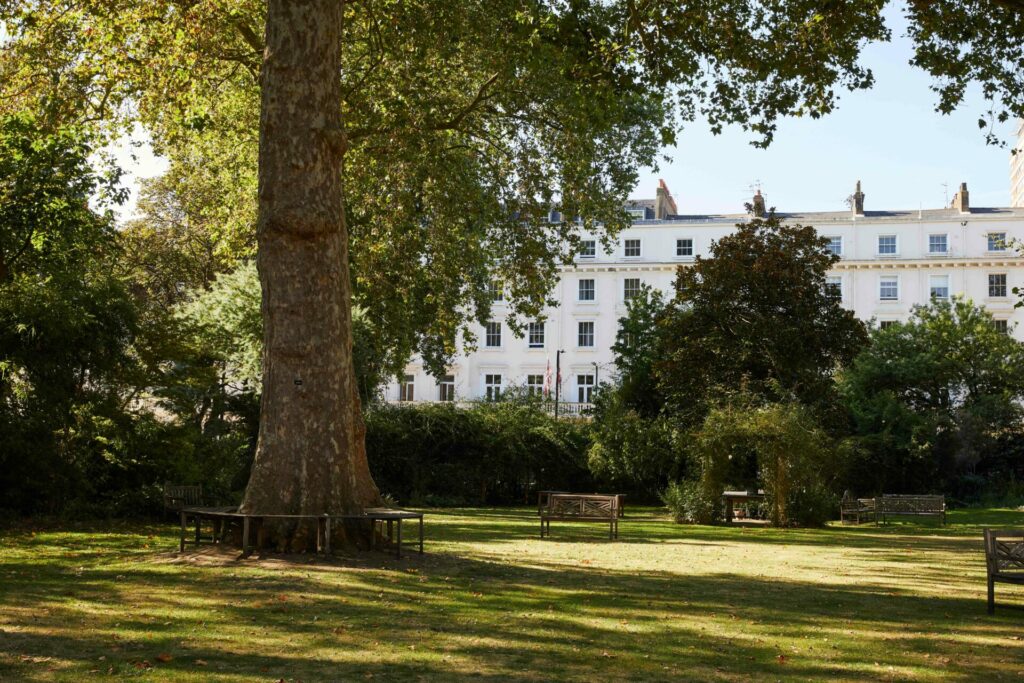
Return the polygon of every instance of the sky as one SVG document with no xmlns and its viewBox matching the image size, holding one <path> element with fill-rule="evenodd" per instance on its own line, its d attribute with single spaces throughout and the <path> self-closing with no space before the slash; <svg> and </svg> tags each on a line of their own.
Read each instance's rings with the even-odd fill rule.
<svg viewBox="0 0 1024 683">
<path fill-rule="evenodd" d="M 855 182 L 861 179 L 867 211 L 946 207 L 961 182 L 967 182 L 972 206 L 1009 206 L 1009 149 L 987 145 L 975 121 L 988 110 L 977 90 L 970 92 L 962 108 L 947 117 L 934 111 L 938 96 L 930 90 L 931 79 L 922 71 L 907 64 L 913 52 L 901 14 L 890 6 L 885 16 L 894 36 L 891 43 L 867 46 L 860 61 L 873 70 L 877 81 L 872 90 L 842 93 L 837 110 L 822 119 L 782 119 L 773 143 L 766 151 L 749 145 L 754 136 L 734 126 L 715 137 L 701 120 L 689 125 L 678 138 L 678 146 L 663 151 L 671 160 L 661 164 L 659 170 L 643 169 L 634 198 L 653 198 L 659 177 L 666 181 L 682 214 L 740 213 L 758 184 L 770 205 L 789 212 L 846 210 L 845 200 L 854 190 Z M 129 175 L 126 180 L 134 195 L 121 212 L 123 218 L 133 214 L 137 179 L 160 174 L 166 167 L 166 160 L 154 157 L 146 144 L 144 131 L 137 131 L 135 138 L 142 146 L 121 145 L 113 151 Z M 1004 140 L 1013 134 L 1011 122 L 995 130 Z"/>
<path fill-rule="evenodd" d="M 699 120 L 679 135 L 677 148 L 664 150 L 672 158 L 656 172 L 646 169 L 633 196 L 653 199 L 659 177 L 665 180 L 682 214 L 740 213 L 758 181 L 768 205 L 789 212 L 846 210 L 844 199 L 853 193 L 856 180 L 862 180 L 866 210 L 937 208 L 947 205 L 961 182 L 967 182 L 972 206 L 1009 206 L 1009 149 L 987 145 L 976 121 L 988 110 L 977 89 L 968 93 L 964 106 L 946 117 L 933 110 L 939 98 L 930 88 L 932 80 L 926 73 L 907 64 L 913 52 L 901 14 L 888 8 L 885 19 L 892 32 L 892 42 L 867 46 L 860 61 L 873 70 L 877 82 L 871 90 L 843 94 L 836 111 L 821 119 L 782 119 L 772 145 L 765 151 L 749 145 L 754 136 L 734 126 L 716 137 Z M 1009 141 L 1014 128 L 1010 121 L 995 132 Z"/>
</svg>

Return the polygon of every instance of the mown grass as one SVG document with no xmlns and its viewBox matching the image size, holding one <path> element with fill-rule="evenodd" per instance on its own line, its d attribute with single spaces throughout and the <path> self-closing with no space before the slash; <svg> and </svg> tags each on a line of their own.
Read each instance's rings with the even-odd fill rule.
<svg viewBox="0 0 1024 683">
<path fill-rule="evenodd" d="M 0 532 L 0 680 L 72 681 L 119 678 L 153 681 L 446 681 L 636 680 L 641 681 L 881 680 L 1016 681 L 1024 679 L 1024 612 L 1011 609 L 986 615 L 981 526 L 1024 526 L 1024 513 L 1007 510 L 953 511 L 945 529 L 929 522 L 807 530 L 678 526 L 654 510 L 631 511 L 621 525 L 621 540 L 608 543 L 605 526 L 552 523 L 553 537 L 541 541 L 535 512 L 524 508 L 428 511 L 426 556 L 397 560 L 379 552 L 330 559 L 307 557 L 238 559 L 237 553 L 210 549 L 176 554 L 176 530 L 170 525 L 112 525 L 57 529 L 24 524 Z M 1022 588 L 998 587 L 1002 600 L 1024 604 Z"/>
</svg>

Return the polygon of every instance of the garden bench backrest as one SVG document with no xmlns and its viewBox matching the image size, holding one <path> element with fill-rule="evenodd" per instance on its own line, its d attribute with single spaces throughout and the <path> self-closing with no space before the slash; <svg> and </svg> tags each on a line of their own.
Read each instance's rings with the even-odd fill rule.
<svg viewBox="0 0 1024 683">
<path fill-rule="evenodd" d="M 179 510 L 184 507 L 199 506 L 203 503 L 202 489 L 202 485 L 181 485 L 165 484 L 164 489 L 164 504 L 167 509 Z"/>
<path fill-rule="evenodd" d="M 1024 529 L 1007 529 L 1001 530 L 985 529 L 984 532 L 987 568 L 990 575 L 999 575 L 1016 574 L 1024 576 Z"/>
<path fill-rule="evenodd" d="M 551 494 L 548 498 L 548 503 L 544 516 L 569 518 L 573 517 L 602 519 L 618 516 L 619 496 L 613 495 Z"/>
<path fill-rule="evenodd" d="M 876 506 L 879 511 L 890 513 L 921 514 L 933 514 L 945 511 L 945 500 L 943 495 L 884 495 L 876 500 Z"/>
</svg>

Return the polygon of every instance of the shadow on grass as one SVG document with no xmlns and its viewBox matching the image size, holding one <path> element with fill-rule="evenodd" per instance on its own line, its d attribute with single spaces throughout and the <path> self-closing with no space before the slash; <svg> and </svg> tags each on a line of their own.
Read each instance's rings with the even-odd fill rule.
<svg viewBox="0 0 1024 683">
<path fill-rule="evenodd" d="M 977 593 L 964 598 L 964 576 L 951 576 L 948 567 L 910 569 L 892 585 L 818 583 L 779 577 L 756 578 L 726 571 L 706 574 L 573 567 L 532 557 L 529 563 L 493 562 L 449 550 L 402 563 L 374 554 L 328 560 L 312 557 L 262 562 L 235 561 L 228 555 L 216 566 L 196 566 L 194 553 L 179 557 L 139 549 L 147 538 L 107 546 L 117 535 L 60 534 L 57 538 L 7 537 L 22 547 L 24 557 L 0 556 L 0 678 L 77 680 L 93 669 L 121 674 L 139 673 L 142 661 L 154 666 L 147 678 L 170 680 L 256 679 L 517 681 L 564 680 L 794 680 L 914 678 L 938 666 L 945 680 L 1012 680 L 1020 670 L 1019 615 L 986 617 L 982 600 L 983 580 L 966 579 Z M 533 521 L 522 511 L 493 515 L 453 513 L 436 524 L 443 544 L 498 543 Z M 791 532 L 675 526 L 641 514 L 634 529 L 678 542 L 793 543 Z M 923 553 L 966 550 L 962 539 L 948 539 L 952 546 L 934 545 L 931 537 L 901 537 L 919 564 Z M 841 542 L 846 530 L 796 531 L 797 543 L 828 546 Z M 919 591 L 923 574 L 957 589 L 927 596 Z M 850 534 L 851 538 L 887 553 L 879 535 Z M 572 525 L 571 543 L 598 542 L 582 526 Z M 154 540 L 166 547 L 174 537 L 167 531 Z"/>
</svg>

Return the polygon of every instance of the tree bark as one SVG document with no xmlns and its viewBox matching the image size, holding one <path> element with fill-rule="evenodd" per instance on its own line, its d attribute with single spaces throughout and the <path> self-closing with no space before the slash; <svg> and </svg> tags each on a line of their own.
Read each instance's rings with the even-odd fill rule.
<svg viewBox="0 0 1024 683">
<path fill-rule="evenodd" d="M 348 241 L 343 205 L 340 88 L 342 6 L 338 0 L 269 0 L 261 81 L 262 94 L 259 144 L 258 267 L 262 288 L 262 314 L 264 326 L 263 385 L 258 446 L 241 510 L 248 513 L 320 515 L 358 512 L 381 501 L 367 465 L 363 424 L 353 363 Z M 306 550 L 314 541 L 311 524 L 266 524 L 266 540 L 281 550 Z M 340 531 L 335 543 L 357 542 L 352 527 L 337 525 Z"/>
</svg>

